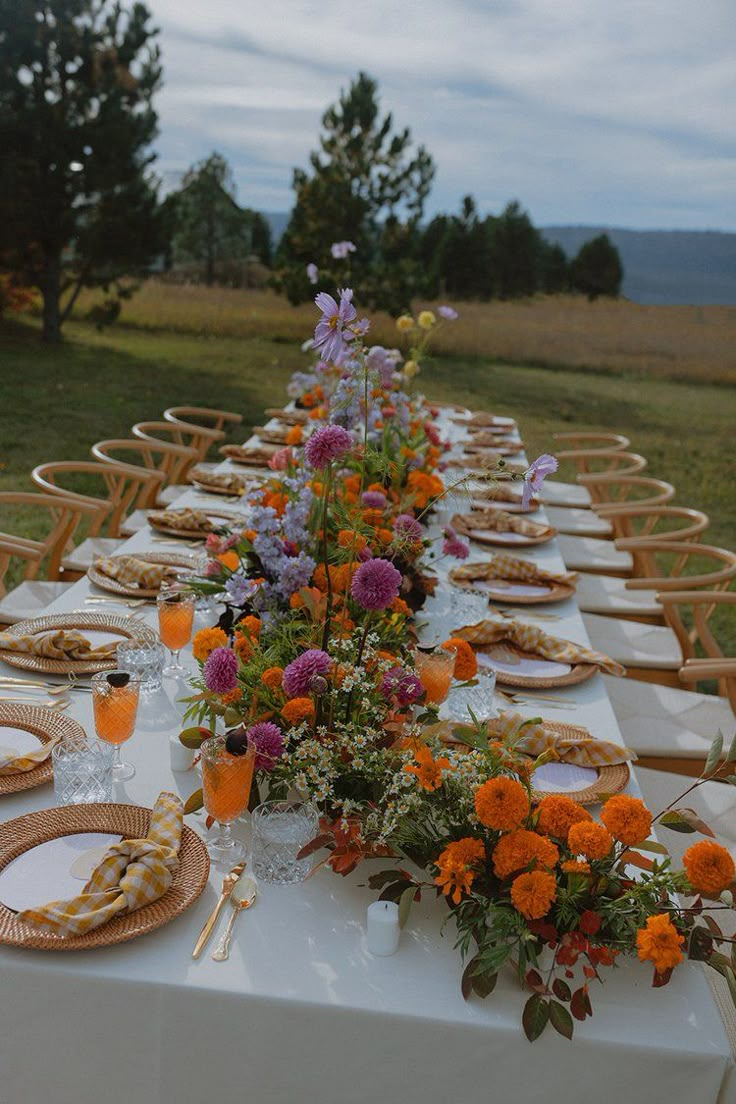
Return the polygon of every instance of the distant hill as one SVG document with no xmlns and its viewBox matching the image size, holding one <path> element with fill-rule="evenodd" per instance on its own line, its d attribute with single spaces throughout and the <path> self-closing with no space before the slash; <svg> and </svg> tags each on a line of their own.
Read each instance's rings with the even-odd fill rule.
<svg viewBox="0 0 736 1104">
<path fill-rule="evenodd" d="M 648 304 L 736 305 L 736 234 L 712 231 L 637 231 L 615 228 L 583 226 L 550 226 L 539 228 L 546 238 L 561 245 L 570 258 L 575 255 L 583 242 L 602 233 L 607 233 L 620 252 L 624 270 L 623 294 L 633 301 Z"/>
</svg>

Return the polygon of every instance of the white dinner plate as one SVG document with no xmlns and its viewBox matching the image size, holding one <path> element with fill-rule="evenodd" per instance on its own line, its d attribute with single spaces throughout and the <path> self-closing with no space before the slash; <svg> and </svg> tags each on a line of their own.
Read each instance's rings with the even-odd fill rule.
<svg viewBox="0 0 736 1104">
<path fill-rule="evenodd" d="M 2 725 L 0 729 L 0 761 L 38 750 L 42 742 L 37 736 L 25 729 Z"/>
<path fill-rule="evenodd" d="M 533 772 L 531 782 L 534 789 L 538 791 L 560 793 L 571 793 L 584 790 L 595 784 L 598 778 L 598 773 L 596 769 L 571 764 L 556 762 L 550 762 L 542 765 Z"/>
<path fill-rule="evenodd" d="M 512 664 L 498 660 L 484 652 L 479 651 L 476 653 L 479 666 L 486 667 L 512 675 L 534 678 L 542 678 L 546 679 L 562 677 L 570 673 L 572 669 L 571 665 L 545 659 L 541 657 L 528 658 L 520 657 L 518 663 Z"/>
<path fill-rule="evenodd" d="M 76 896 L 80 891 L 82 882 L 87 880 L 103 853 L 111 844 L 120 840 L 122 836 L 105 833 L 77 833 L 47 841 L 22 853 L 0 872 L 0 900 L 7 908 L 17 911 Z M 80 868 L 80 859 L 86 863 L 85 872 Z M 73 874 L 72 867 L 78 872 Z"/>
</svg>

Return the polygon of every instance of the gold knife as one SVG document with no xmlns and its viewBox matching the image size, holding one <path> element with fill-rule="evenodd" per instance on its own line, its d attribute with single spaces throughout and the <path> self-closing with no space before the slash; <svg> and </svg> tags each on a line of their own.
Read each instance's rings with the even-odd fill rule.
<svg viewBox="0 0 736 1104">
<path fill-rule="evenodd" d="M 206 944 L 216 924 L 218 918 L 224 906 L 229 899 L 234 886 L 245 867 L 244 862 L 235 866 L 223 879 L 221 894 L 215 907 L 205 923 L 198 938 L 192 953 L 194 959 L 198 958 Z"/>
</svg>

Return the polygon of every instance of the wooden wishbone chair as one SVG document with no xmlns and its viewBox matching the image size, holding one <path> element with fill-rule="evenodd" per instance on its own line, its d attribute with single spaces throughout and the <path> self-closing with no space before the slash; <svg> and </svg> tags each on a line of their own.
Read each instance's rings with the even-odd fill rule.
<svg viewBox="0 0 736 1104">
<path fill-rule="evenodd" d="M 598 452 L 603 452 L 607 454 L 614 451 L 626 451 L 631 445 L 629 438 L 619 434 L 600 432 L 570 431 L 553 434 L 553 439 L 566 447 L 555 453 L 558 460 L 571 459 L 579 472 L 590 472 L 590 460 Z"/>
<path fill-rule="evenodd" d="M 135 424 L 132 428 L 133 435 L 141 440 L 171 442 L 194 450 L 195 458 L 183 471 L 184 479 L 190 468 L 196 463 L 203 461 L 211 445 L 223 439 L 225 435 L 223 431 L 207 427 L 197 427 L 190 423 L 170 421 L 143 421 Z"/>
<path fill-rule="evenodd" d="M 211 427 L 217 430 L 224 430 L 228 424 L 242 424 L 243 416 L 237 413 L 210 408 L 194 406 L 175 406 L 165 410 L 163 416 L 166 421 L 190 423 L 200 427 Z"/>
<path fill-rule="evenodd" d="M 581 509 L 589 508 L 606 496 L 599 493 L 597 489 L 600 481 L 638 475 L 647 467 L 647 460 L 638 454 L 610 449 L 587 449 L 564 451 L 557 454 L 558 461 L 573 460 L 578 469 L 575 483 L 568 483 L 553 479 L 546 480 L 539 496 L 545 506 Z M 582 464 L 589 466 L 587 471 L 579 470 Z"/>
<path fill-rule="evenodd" d="M 602 492 L 607 498 L 603 501 L 592 503 L 589 509 L 546 506 L 549 521 L 560 533 L 572 536 L 614 538 L 614 528 L 604 512 L 607 508 L 625 505 L 648 506 L 664 505 L 674 497 L 675 489 L 671 484 L 650 477 L 633 475 L 611 480 L 607 478 L 601 482 Z"/>
<path fill-rule="evenodd" d="M 167 442 L 132 438 L 128 439 L 110 439 L 96 443 L 91 450 L 93 456 L 100 461 L 119 465 L 124 463 L 158 473 L 156 485 L 145 489 L 136 500 L 134 512 L 127 516 L 121 527 L 122 536 L 131 535 L 147 524 L 146 510 L 154 508 L 158 505 L 169 505 L 162 497 L 169 486 L 180 486 L 183 482 L 182 471 L 187 470 L 196 457 L 195 451 L 185 446 Z M 121 454 L 126 459 L 121 462 Z"/>
</svg>

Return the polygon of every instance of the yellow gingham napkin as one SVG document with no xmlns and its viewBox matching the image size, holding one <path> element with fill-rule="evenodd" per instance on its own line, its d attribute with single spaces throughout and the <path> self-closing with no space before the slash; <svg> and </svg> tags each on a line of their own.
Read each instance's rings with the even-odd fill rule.
<svg viewBox="0 0 736 1104">
<path fill-rule="evenodd" d="M 32 751 L 23 753 L 19 756 L 4 759 L 0 759 L 0 777 L 5 777 L 21 773 L 26 773 L 34 769 L 49 758 L 54 748 L 61 740 L 61 736 L 57 736 Z"/>
<path fill-rule="evenodd" d="M 217 528 L 204 512 L 188 508 L 182 508 L 159 511 L 150 511 L 147 518 L 155 524 L 169 528 L 189 531 L 210 532 Z"/>
<path fill-rule="evenodd" d="M 113 658 L 117 650 L 118 640 L 97 646 L 92 646 L 83 633 L 73 629 L 56 629 L 39 632 L 34 634 L 14 635 L 8 632 L 0 632 L 0 650 L 28 653 L 48 659 L 69 660 L 101 660 Z"/>
<path fill-rule="evenodd" d="M 309 419 L 309 411 L 296 408 L 289 410 L 282 408 L 266 408 L 265 414 L 272 418 L 276 418 L 289 425 L 303 425 L 307 423 Z"/>
<path fill-rule="evenodd" d="M 20 912 L 17 919 L 34 927 L 66 937 L 80 935 L 99 927 L 121 913 L 130 912 L 152 903 L 164 895 L 170 886 L 179 863 L 178 855 L 181 839 L 183 807 L 179 798 L 172 793 L 161 792 L 152 812 L 148 836 L 142 839 L 123 840 L 111 846 L 79 896 L 66 901 L 56 901 Z"/>
<path fill-rule="evenodd" d="M 564 584 L 573 585 L 578 577 L 576 572 L 566 572 L 556 573 L 548 571 L 531 562 L 504 553 L 500 553 L 493 556 L 491 560 L 477 563 L 464 564 L 454 568 L 449 572 L 452 580 L 469 582 L 494 579 L 533 584 Z"/>
<path fill-rule="evenodd" d="M 508 641 L 522 651 L 541 656 L 547 659 L 572 664 L 593 664 L 610 675 L 624 676 L 625 668 L 608 656 L 570 641 L 550 636 L 534 625 L 513 620 L 484 620 L 474 625 L 455 630 L 452 635 L 466 640 L 476 647 Z"/>
<path fill-rule="evenodd" d="M 474 511 L 471 513 L 455 514 L 449 524 L 461 534 L 472 538 L 474 532 L 486 530 L 501 533 L 510 532 L 530 537 L 535 537 L 555 531 L 549 525 L 529 521 L 520 516 L 508 513 L 502 510 L 491 509 Z"/>
<path fill-rule="evenodd" d="M 245 484 L 242 478 L 234 473 L 219 473 L 205 469 L 195 468 L 189 472 L 189 479 L 205 486 L 211 486 L 226 490 L 238 495 L 243 493 L 245 489 Z"/>
<path fill-rule="evenodd" d="M 492 721 L 493 734 L 505 741 L 521 731 L 519 738 L 513 741 L 513 746 L 518 750 L 535 758 L 548 751 L 551 759 L 583 767 L 596 767 L 618 764 L 636 759 L 636 754 L 628 748 L 606 741 L 595 739 L 588 734 L 586 739 L 574 739 L 544 727 L 544 723 L 531 725 L 527 723 L 528 719 L 512 711 L 506 711 Z"/>
<path fill-rule="evenodd" d="M 122 556 L 116 559 L 108 557 L 102 557 L 96 561 L 95 566 L 101 573 L 125 585 L 136 585 L 143 589 L 156 589 L 166 578 L 177 575 L 177 568 L 171 565 L 152 563 L 139 559 L 133 556 Z"/>
<path fill-rule="evenodd" d="M 282 446 L 265 443 L 249 446 L 227 445 L 220 448 L 220 453 L 229 459 L 258 466 L 267 466 L 268 462 Z"/>
</svg>

